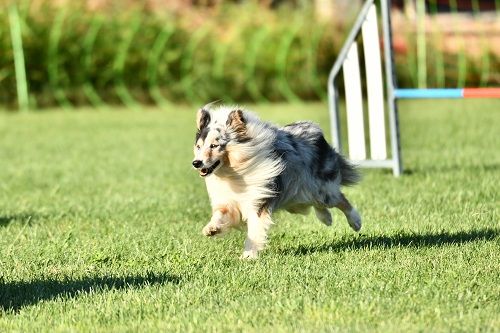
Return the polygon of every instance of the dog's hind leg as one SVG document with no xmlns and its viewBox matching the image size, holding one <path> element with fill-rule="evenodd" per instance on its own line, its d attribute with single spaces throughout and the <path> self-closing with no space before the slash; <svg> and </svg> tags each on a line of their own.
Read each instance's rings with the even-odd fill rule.
<svg viewBox="0 0 500 333">
<path fill-rule="evenodd" d="M 247 224 L 247 237 L 244 244 L 244 250 L 241 259 L 256 259 L 258 256 L 258 252 L 262 250 L 265 246 L 267 241 L 267 233 L 272 223 L 270 212 L 266 210 L 264 210 L 259 213 L 253 213 L 248 217 Z"/>
<path fill-rule="evenodd" d="M 328 226 L 331 226 L 332 222 L 332 218 L 331 214 L 328 209 L 329 208 L 323 207 L 315 207 L 315 213 L 318 219 L 324 224 Z"/>
<path fill-rule="evenodd" d="M 339 209 L 343 212 L 346 217 L 351 228 L 355 231 L 359 231 L 361 228 L 361 218 L 359 214 L 355 208 L 351 205 L 345 196 L 341 193 L 340 194 L 340 201 L 334 206 Z"/>
<path fill-rule="evenodd" d="M 286 208 L 286 212 L 287 210 L 289 213 L 296 214 L 307 215 L 310 211 L 310 205 L 308 204 L 297 204 Z"/>
</svg>

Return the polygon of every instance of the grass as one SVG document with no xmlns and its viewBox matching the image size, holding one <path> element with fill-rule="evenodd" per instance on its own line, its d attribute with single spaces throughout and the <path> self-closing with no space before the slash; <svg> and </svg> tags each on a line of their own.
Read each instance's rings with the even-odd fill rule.
<svg viewBox="0 0 500 333">
<path fill-rule="evenodd" d="M 410 102 L 400 105 L 405 175 L 397 180 L 388 171 L 366 170 L 361 185 L 346 190 L 348 196 L 361 212 L 365 222 L 361 234 L 354 234 L 337 212 L 333 227 L 325 227 L 312 216 L 276 215 L 269 246 L 257 262 L 239 261 L 244 235 L 237 231 L 217 240 L 201 237 L 201 229 L 208 220 L 210 210 L 203 182 L 190 167 L 195 112 L 185 107 L 161 111 L 132 112 L 124 110 L 105 112 L 86 110 L 72 112 L 56 111 L 21 114 L 0 113 L 0 331 L 26 332 L 223 331 L 268 332 L 309 331 L 377 331 L 381 332 L 442 331 L 500 331 L 500 246 L 498 208 L 500 105 L 498 100 L 442 102 Z M 326 105 L 320 104 L 254 106 L 262 118 L 283 124 L 298 119 L 312 119 L 327 127 Z"/>
</svg>

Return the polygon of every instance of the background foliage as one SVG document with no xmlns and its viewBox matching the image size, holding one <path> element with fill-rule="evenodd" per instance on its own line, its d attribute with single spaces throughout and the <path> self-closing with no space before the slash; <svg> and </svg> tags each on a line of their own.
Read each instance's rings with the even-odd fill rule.
<svg viewBox="0 0 500 333">
<path fill-rule="evenodd" d="M 252 2 L 243 4 L 230 3 L 212 8 L 184 8 L 180 11 L 156 10 L 131 4 L 95 10 L 79 2 L 57 2 L 46 0 L 35 1 L 19 1 L 18 6 L 31 107 L 115 104 L 124 104 L 130 107 L 143 103 L 165 106 L 170 103 L 186 102 L 198 104 L 213 100 L 248 102 L 317 100 L 325 98 L 325 88 L 328 72 L 350 27 L 356 10 L 336 14 L 328 21 L 318 19 L 311 6 L 271 9 Z M 469 57 L 467 53 L 455 54 L 437 53 L 440 38 L 430 38 L 429 42 L 429 81 L 431 85 L 456 87 L 458 83 L 473 86 L 498 84 L 499 77 L 483 73 L 498 71 L 500 61 L 485 47 L 482 57 Z M 15 107 L 17 99 L 15 71 L 7 4 L 4 0 L 0 6 L 0 105 Z M 408 34 L 405 41 L 408 54 L 402 54 L 397 58 L 400 86 L 415 86 L 416 67 L 414 35 Z"/>
</svg>

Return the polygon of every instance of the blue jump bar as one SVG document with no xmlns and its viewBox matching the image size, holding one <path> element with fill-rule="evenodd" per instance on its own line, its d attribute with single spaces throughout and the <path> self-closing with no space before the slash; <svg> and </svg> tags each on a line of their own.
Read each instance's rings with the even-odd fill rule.
<svg viewBox="0 0 500 333">
<path fill-rule="evenodd" d="M 400 99 L 436 99 L 440 98 L 447 99 L 461 98 L 465 97 L 463 93 L 464 89 L 457 89 L 394 89 L 394 97 Z"/>
</svg>

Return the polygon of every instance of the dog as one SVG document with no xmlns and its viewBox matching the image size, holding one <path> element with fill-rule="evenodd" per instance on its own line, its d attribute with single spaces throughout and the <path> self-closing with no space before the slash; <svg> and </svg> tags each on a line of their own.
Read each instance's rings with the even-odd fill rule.
<svg viewBox="0 0 500 333">
<path fill-rule="evenodd" d="M 262 121 L 254 114 L 239 107 L 215 106 L 209 104 L 198 110 L 196 118 L 197 131 L 195 137 L 193 166 L 205 180 L 213 215 L 201 232 L 208 237 L 220 234 L 231 228 L 242 227 L 246 222 L 247 234 L 241 259 L 255 259 L 266 244 L 268 231 L 272 223 L 271 214 L 280 209 L 296 214 L 307 214 L 312 206 L 317 218 L 327 226 L 332 225 L 332 217 L 328 209 L 335 207 L 342 211 L 352 229 L 359 232 L 361 225 L 361 217 L 341 191 L 341 185 L 355 185 L 361 178 L 356 168 L 328 144 L 318 124 L 307 121 L 296 122 L 280 128 L 270 123 Z"/>
</svg>

